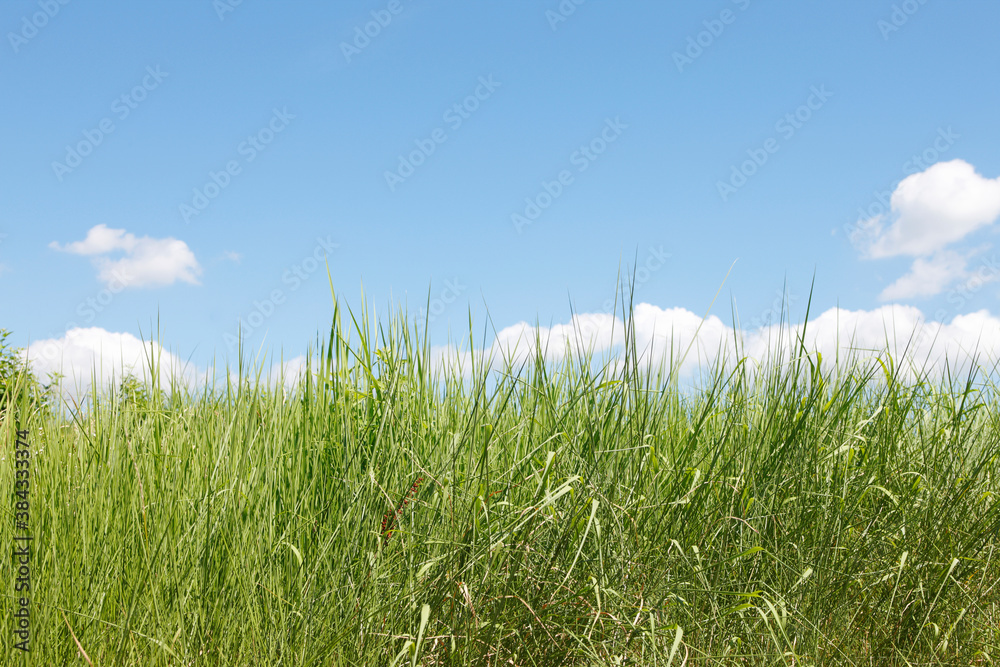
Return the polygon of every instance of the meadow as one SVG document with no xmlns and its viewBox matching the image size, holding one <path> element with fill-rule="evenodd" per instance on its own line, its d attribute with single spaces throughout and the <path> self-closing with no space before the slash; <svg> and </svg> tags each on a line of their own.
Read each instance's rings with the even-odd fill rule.
<svg viewBox="0 0 1000 667">
<path fill-rule="evenodd" d="M 795 343 L 760 363 L 734 358 L 704 370 L 694 390 L 682 388 L 674 359 L 650 365 L 627 335 L 617 364 L 571 354 L 556 363 L 533 354 L 526 363 L 472 358 L 466 367 L 433 365 L 429 340 L 401 315 L 377 325 L 338 307 L 330 330 L 312 346 L 305 371 L 294 387 L 268 382 L 266 364 L 237 361 L 220 382 L 197 389 L 130 378 L 66 411 L 44 409 L 27 394 L 25 376 L 8 386 L 0 433 L 0 486 L 11 499 L 0 532 L 5 550 L 14 540 L 14 430 L 25 429 L 31 452 L 31 653 L 14 649 L 14 559 L 0 561 L 4 600 L 0 650 L 10 665 L 989 665 L 999 656 L 1000 414 L 990 372 L 909 376 L 889 353 L 863 352 L 831 362 Z M 147 377 L 159 378 L 154 357 Z"/>
</svg>

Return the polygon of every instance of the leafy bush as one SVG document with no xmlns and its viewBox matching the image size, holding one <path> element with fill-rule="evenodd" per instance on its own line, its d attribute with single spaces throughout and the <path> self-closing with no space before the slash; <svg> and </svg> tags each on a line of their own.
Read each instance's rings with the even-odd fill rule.
<svg viewBox="0 0 1000 667">
<path fill-rule="evenodd" d="M 22 349 L 6 343 L 11 332 L 0 327 L 0 416 L 6 412 L 9 403 L 18 401 L 19 396 L 23 390 L 28 405 L 35 409 L 49 409 L 54 402 L 56 387 L 59 379 L 58 375 L 51 376 L 47 384 L 41 382 L 27 364 Z"/>
</svg>

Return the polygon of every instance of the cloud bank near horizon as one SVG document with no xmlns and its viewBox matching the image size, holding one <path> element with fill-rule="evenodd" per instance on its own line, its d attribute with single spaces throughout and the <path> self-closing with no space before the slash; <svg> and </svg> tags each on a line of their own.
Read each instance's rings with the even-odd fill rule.
<svg viewBox="0 0 1000 667">
<path fill-rule="evenodd" d="M 904 377 L 914 379 L 925 370 L 932 376 L 940 375 L 947 365 L 954 372 L 969 368 L 973 359 L 991 373 L 1000 359 L 1000 319 L 984 310 L 954 316 L 949 322 L 929 321 L 917 307 L 902 305 L 886 305 L 870 311 L 831 308 L 809 321 L 805 327 L 806 350 L 820 352 L 825 360 L 870 358 L 887 351 L 904 370 Z M 729 362 L 745 356 L 759 363 L 787 358 L 791 347 L 803 332 L 803 324 L 773 325 L 736 330 L 714 315 L 704 318 L 683 308 L 666 308 L 642 302 L 633 309 L 630 322 L 642 363 L 661 364 L 681 361 L 678 376 L 689 381 L 721 359 Z M 168 388 L 172 380 L 193 390 L 212 380 L 210 371 L 186 362 L 154 341 L 144 341 L 129 333 L 111 332 L 96 327 L 71 329 L 63 337 L 32 342 L 25 354 L 33 369 L 43 378 L 55 373 L 63 374 L 63 395 L 76 398 L 89 392 L 95 379 L 101 388 L 108 388 L 128 373 L 147 381 L 150 376 L 148 359 L 156 357 L 160 384 Z M 547 362 L 559 362 L 583 352 L 606 356 L 613 366 L 619 360 L 627 326 L 620 317 L 605 313 L 577 314 L 567 322 L 546 327 L 520 322 L 502 329 L 487 348 L 470 351 L 451 346 L 432 346 L 432 359 L 436 368 L 469 372 L 473 361 L 480 366 L 489 360 L 493 369 L 502 369 L 506 360 L 515 368 L 534 360 L 539 345 Z M 268 359 L 267 382 L 292 387 L 306 367 L 304 355 L 279 362 Z"/>
<path fill-rule="evenodd" d="M 807 351 L 821 353 L 826 361 L 871 358 L 887 351 L 903 370 L 903 377 L 912 381 L 926 371 L 932 376 L 940 375 L 947 365 L 953 371 L 967 369 L 972 361 L 991 371 L 1000 357 L 1000 319 L 983 310 L 953 317 L 950 322 L 929 321 L 917 307 L 893 304 L 867 311 L 831 308 L 804 324 L 776 324 L 738 331 L 714 315 L 705 318 L 683 308 L 664 309 L 644 302 L 633 309 L 631 322 L 641 362 L 653 365 L 679 363 L 678 375 L 689 380 L 721 359 L 730 362 L 745 357 L 760 363 L 775 359 L 786 360 L 803 332 Z M 540 346 L 546 359 L 554 362 L 581 352 L 610 354 L 612 365 L 620 352 L 626 329 L 623 319 L 605 314 L 576 315 L 569 323 L 539 328 L 522 322 L 499 331 L 491 346 L 471 352 L 450 346 L 433 347 L 436 364 L 468 370 L 474 361 L 478 367 L 488 361 L 497 370 L 509 362 L 514 368 L 534 360 Z"/>
</svg>

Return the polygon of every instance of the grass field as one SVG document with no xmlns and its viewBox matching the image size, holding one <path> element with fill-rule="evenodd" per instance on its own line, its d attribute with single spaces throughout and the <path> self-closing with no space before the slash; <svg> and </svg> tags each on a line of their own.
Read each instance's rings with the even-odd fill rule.
<svg viewBox="0 0 1000 667">
<path fill-rule="evenodd" d="M 623 362 L 609 367 L 570 355 L 562 362 L 432 369 L 429 343 L 399 318 L 378 328 L 338 312 L 330 333 L 312 351 L 303 380 L 292 390 L 266 382 L 267 369 L 249 364 L 227 369 L 239 378 L 204 390 L 135 385 L 92 397 L 68 418 L 9 404 L 1 428 L 0 488 L 12 498 L 0 534 L 5 549 L 13 541 L 15 416 L 31 449 L 31 654 L 13 649 L 15 562 L 3 558 L 4 606 L 0 648 L 11 665 L 881 665 L 992 664 L 1000 655 L 1000 503 L 1000 416 L 995 390 L 984 374 L 903 381 L 899 363 L 886 354 L 859 353 L 836 364 L 798 349 L 757 366 L 732 360 L 707 370 L 696 391 L 683 391 L 669 363 L 647 367 L 626 340 Z"/>
</svg>

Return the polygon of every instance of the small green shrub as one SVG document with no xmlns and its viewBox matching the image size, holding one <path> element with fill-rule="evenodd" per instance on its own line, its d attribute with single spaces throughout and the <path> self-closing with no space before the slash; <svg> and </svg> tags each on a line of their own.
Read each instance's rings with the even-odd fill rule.
<svg viewBox="0 0 1000 667">
<path fill-rule="evenodd" d="M 18 403 L 21 393 L 31 408 L 49 410 L 54 405 L 59 376 L 51 376 L 47 385 L 39 380 L 26 361 L 22 350 L 7 343 L 11 332 L 0 327 L 0 415 L 5 415 L 11 403 Z"/>
</svg>

